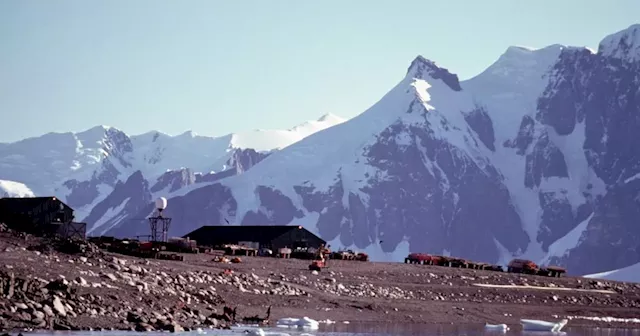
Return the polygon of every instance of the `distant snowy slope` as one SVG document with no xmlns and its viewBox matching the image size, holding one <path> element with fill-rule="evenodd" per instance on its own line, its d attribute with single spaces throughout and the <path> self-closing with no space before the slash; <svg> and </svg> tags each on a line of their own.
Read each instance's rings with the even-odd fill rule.
<svg viewBox="0 0 640 336">
<path fill-rule="evenodd" d="M 623 268 L 615 270 L 593 274 L 585 275 L 585 277 L 589 278 L 610 280 L 617 281 L 629 282 L 633 282 L 640 283 L 640 263 L 637 263 L 630 266 Z"/>
<path fill-rule="evenodd" d="M 306 137 L 317 132 L 342 123 L 347 120 L 332 114 L 327 114 L 316 120 L 308 121 L 292 128 L 287 130 L 264 130 L 260 129 L 241 133 L 232 134 L 230 142 L 231 146 L 235 148 L 250 148 L 259 151 L 269 151 L 275 149 L 281 149 L 301 140 Z"/>
<path fill-rule="evenodd" d="M 317 120 L 309 121 L 287 130 L 256 130 L 230 134 L 219 137 L 200 136 L 190 131 L 176 136 L 172 136 L 156 131 L 130 137 L 134 149 L 133 166 L 141 170 L 145 177 L 154 178 L 168 171 L 183 168 L 188 168 L 196 172 L 216 172 L 224 169 L 233 149 L 252 149 L 262 153 L 283 148 L 316 132 L 341 123 L 346 120 L 332 115 L 326 115 Z"/>
<path fill-rule="evenodd" d="M 309 121 L 287 130 L 256 130 L 237 133 L 217 137 L 201 136 L 189 131 L 179 135 L 173 136 L 156 131 L 130 136 L 114 127 L 98 126 L 82 132 L 53 133 L 0 145 L 0 178 L 11 181 L 21 181 L 37 195 L 57 195 L 76 210 L 76 218 L 82 219 L 114 190 L 118 183 L 123 183 L 134 173 L 139 170 L 152 187 L 160 182 L 169 183 L 162 175 L 186 168 L 192 173 L 204 173 L 204 180 L 216 180 L 232 173 L 227 170 L 236 169 L 235 174 L 243 171 L 267 155 L 261 153 L 281 149 L 313 133 L 343 122 L 342 118 L 328 114 L 317 120 Z M 172 182 L 172 189 L 181 187 Z M 156 192 L 163 192 L 162 188 L 156 187 Z M 207 176 L 214 173 L 222 173 L 215 176 Z M 252 149 L 260 153 L 251 154 Z"/>
<path fill-rule="evenodd" d="M 13 181 L 0 180 L 0 197 L 34 197 L 34 193 L 25 185 L 21 183 Z"/>
</svg>

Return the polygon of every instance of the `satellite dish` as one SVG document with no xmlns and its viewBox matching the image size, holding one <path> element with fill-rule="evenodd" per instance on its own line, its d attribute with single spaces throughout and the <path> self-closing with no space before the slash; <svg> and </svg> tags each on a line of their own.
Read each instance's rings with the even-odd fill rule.
<svg viewBox="0 0 640 336">
<path fill-rule="evenodd" d="M 155 202 L 156 209 L 157 209 L 161 211 L 167 208 L 167 199 L 163 197 L 159 197 Z"/>
</svg>

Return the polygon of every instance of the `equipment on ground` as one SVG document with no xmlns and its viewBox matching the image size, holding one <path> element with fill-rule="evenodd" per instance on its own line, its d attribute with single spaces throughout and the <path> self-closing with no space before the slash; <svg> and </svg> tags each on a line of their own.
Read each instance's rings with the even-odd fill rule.
<svg viewBox="0 0 640 336">
<path fill-rule="evenodd" d="M 315 256 L 314 259 L 309 266 L 309 270 L 314 271 L 318 271 L 319 273 L 322 269 L 327 267 L 327 263 L 326 262 L 327 258 L 325 257 L 331 252 L 323 245 L 320 246 L 320 247 L 317 251 Z"/>
</svg>

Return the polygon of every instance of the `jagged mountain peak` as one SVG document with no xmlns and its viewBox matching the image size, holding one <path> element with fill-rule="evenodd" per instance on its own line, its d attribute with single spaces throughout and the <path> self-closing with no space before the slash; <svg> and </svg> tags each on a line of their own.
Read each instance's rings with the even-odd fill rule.
<svg viewBox="0 0 640 336">
<path fill-rule="evenodd" d="M 188 130 L 184 132 L 181 134 L 177 136 L 179 137 L 188 138 L 192 138 L 200 136 L 195 132 L 191 130 Z"/>
<path fill-rule="evenodd" d="M 640 24 L 634 24 L 627 28 L 607 36 L 599 43 L 598 50 L 598 54 L 607 57 L 611 57 L 630 62 L 640 62 Z"/>
<path fill-rule="evenodd" d="M 98 133 L 107 131 L 114 128 L 114 127 L 109 126 L 105 125 L 98 125 L 77 133 Z"/>
<path fill-rule="evenodd" d="M 429 83 L 429 79 L 440 80 L 453 90 L 458 91 L 462 90 L 460 86 L 458 75 L 450 73 L 448 69 L 438 66 L 435 62 L 418 55 L 411 63 L 407 71 L 406 77 L 425 80 Z"/>
<path fill-rule="evenodd" d="M 342 122 L 346 120 L 346 119 L 336 115 L 332 113 L 328 113 L 321 116 L 321 117 L 316 120 L 319 122 L 326 122 L 331 121 Z"/>
</svg>

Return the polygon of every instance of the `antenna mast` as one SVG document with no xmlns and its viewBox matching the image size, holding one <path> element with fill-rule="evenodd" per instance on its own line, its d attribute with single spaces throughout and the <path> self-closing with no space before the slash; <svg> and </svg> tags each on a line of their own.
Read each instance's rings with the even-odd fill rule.
<svg viewBox="0 0 640 336">
<path fill-rule="evenodd" d="M 163 197 L 159 197 L 155 202 L 156 212 L 154 216 L 148 218 L 150 226 L 151 232 L 151 242 L 167 242 L 168 238 L 167 236 L 168 232 L 172 219 L 172 218 L 163 216 L 163 210 L 165 210 L 167 206 L 167 199 Z"/>
</svg>

